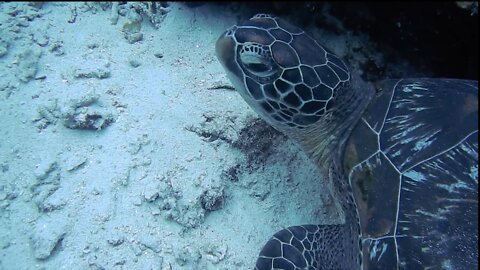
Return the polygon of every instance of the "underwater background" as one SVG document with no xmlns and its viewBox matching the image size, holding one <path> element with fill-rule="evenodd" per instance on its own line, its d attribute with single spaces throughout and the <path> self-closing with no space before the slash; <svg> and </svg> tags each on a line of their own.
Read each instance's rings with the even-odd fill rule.
<svg viewBox="0 0 480 270">
<path fill-rule="evenodd" d="M 343 59 L 366 80 L 375 81 L 387 78 L 412 77 L 441 77 L 478 79 L 478 2 L 400 3 L 335 3 L 317 2 L 301 3 L 107 2 L 2 2 L 0 6 L 0 269 L 251 269 L 263 244 L 279 229 L 298 224 L 331 224 L 341 222 L 342 216 L 330 195 L 328 184 L 300 149 L 261 120 L 232 88 L 215 56 L 214 47 L 218 36 L 229 27 L 258 13 L 269 13 L 280 16 L 298 25 Z"/>
</svg>

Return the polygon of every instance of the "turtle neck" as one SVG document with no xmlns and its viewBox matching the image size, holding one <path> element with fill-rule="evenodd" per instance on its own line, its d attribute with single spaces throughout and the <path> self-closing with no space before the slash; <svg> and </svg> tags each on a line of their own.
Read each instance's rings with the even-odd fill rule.
<svg viewBox="0 0 480 270">
<path fill-rule="evenodd" d="M 327 176 L 333 161 L 341 162 L 343 155 L 345 144 L 349 136 L 374 95 L 374 90 L 372 86 L 362 81 L 358 75 L 353 74 L 349 84 L 341 86 L 334 95 L 334 106 L 320 120 L 313 125 L 302 130 L 296 129 L 294 133 L 292 130 L 284 131 L 290 137 L 299 144 L 311 159 L 320 169 Z"/>
</svg>

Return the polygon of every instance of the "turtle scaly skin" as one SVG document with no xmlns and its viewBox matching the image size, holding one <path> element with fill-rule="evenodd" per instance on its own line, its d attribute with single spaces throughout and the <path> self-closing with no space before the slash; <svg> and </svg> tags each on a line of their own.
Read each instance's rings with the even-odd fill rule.
<svg viewBox="0 0 480 270">
<path fill-rule="evenodd" d="M 333 197 L 339 201 L 345 216 L 345 223 L 336 225 L 303 225 L 286 228 L 273 235 L 260 252 L 255 266 L 255 270 L 276 269 L 472 269 L 477 265 L 478 220 L 478 81 L 439 79 L 421 79 L 387 80 L 374 85 L 363 82 L 356 73 L 350 72 L 344 62 L 298 28 L 279 18 L 260 14 L 227 30 L 217 41 L 216 53 L 228 76 L 241 96 L 263 119 L 295 141 L 331 180 Z"/>
</svg>

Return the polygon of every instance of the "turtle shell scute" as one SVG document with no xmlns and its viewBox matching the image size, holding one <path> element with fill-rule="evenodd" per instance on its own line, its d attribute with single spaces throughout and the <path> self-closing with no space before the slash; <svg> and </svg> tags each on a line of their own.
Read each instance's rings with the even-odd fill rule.
<svg viewBox="0 0 480 270">
<path fill-rule="evenodd" d="M 271 45 L 275 40 L 268 32 L 268 31 L 256 28 L 250 27 L 247 27 L 243 28 L 239 28 L 236 30 L 234 35 L 237 42 L 243 44 L 248 42 L 249 43 L 254 43 L 264 45 Z"/>
</svg>

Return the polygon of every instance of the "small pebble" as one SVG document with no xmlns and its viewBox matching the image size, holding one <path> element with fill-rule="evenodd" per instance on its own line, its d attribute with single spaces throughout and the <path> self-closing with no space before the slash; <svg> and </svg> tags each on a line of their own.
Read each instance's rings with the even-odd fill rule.
<svg viewBox="0 0 480 270">
<path fill-rule="evenodd" d="M 134 67 L 135 68 L 139 67 L 141 64 L 138 60 L 134 59 L 130 59 L 129 62 L 130 66 Z"/>
<path fill-rule="evenodd" d="M 142 203 L 142 199 L 139 197 L 135 197 L 133 200 L 133 204 L 136 206 L 140 206 Z"/>
<path fill-rule="evenodd" d="M 0 46 L 0 57 L 1 57 L 7 54 L 7 48 L 3 46 Z"/>
</svg>

